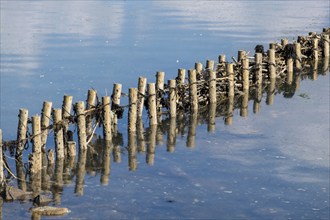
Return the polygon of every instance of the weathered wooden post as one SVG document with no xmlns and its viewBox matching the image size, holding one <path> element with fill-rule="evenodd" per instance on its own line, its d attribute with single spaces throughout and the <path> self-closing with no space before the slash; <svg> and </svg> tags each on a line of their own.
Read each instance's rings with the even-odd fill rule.
<svg viewBox="0 0 330 220">
<path fill-rule="evenodd" d="M 177 102 L 176 97 L 176 80 L 168 80 L 169 90 L 169 99 L 170 107 L 169 105 L 170 111 L 170 116 L 171 118 L 176 117 L 176 100 Z"/>
<path fill-rule="evenodd" d="M 180 85 L 184 85 L 185 81 L 186 70 L 181 68 L 182 69 L 178 69 L 177 83 L 178 87 Z"/>
<path fill-rule="evenodd" d="M 145 94 L 147 82 L 147 78 L 143 77 L 139 77 L 138 84 L 138 99 L 137 114 L 138 118 L 142 118 L 142 115 L 144 106 Z"/>
<path fill-rule="evenodd" d="M 235 84 L 234 79 L 234 73 L 233 64 L 231 63 L 227 63 L 226 68 L 227 76 L 228 74 L 229 88 L 228 95 L 229 97 L 234 96 L 235 92 L 234 87 Z"/>
<path fill-rule="evenodd" d="M 176 140 L 176 117 L 172 117 L 171 119 L 170 117 L 170 123 L 168 131 L 167 142 L 167 151 L 170 152 L 174 152 Z"/>
<path fill-rule="evenodd" d="M 32 116 L 32 135 L 33 147 L 32 152 L 33 156 L 32 167 L 30 170 L 32 173 L 36 173 L 41 171 L 42 167 L 41 147 L 41 121 L 40 116 L 36 115 L 34 116 Z"/>
<path fill-rule="evenodd" d="M 243 92 L 245 92 L 249 93 L 250 80 L 249 77 L 250 73 L 249 75 L 249 60 L 246 56 L 245 58 L 241 59 L 242 67 L 243 83 Z"/>
<path fill-rule="evenodd" d="M 244 50 L 239 50 L 238 53 L 238 57 L 237 61 L 240 62 L 241 62 L 242 59 L 245 59 L 246 53 Z"/>
<path fill-rule="evenodd" d="M 76 155 L 76 142 L 74 141 L 68 141 L 67 143 L 68 145 L 67 154 L 69 158 L 71 157 L 75 157 Z"/>
<path fill-rule="evenodd" d="M 276 48 L 276 43 L 270 43 L 269 45 L 269 49 L 271 49 L 275 50 Z"/>
<path fill-rule="evenodd" d="M 221 64 L 225 63 L 226 61 L 226 56 L 224 54 L 220 54 L 222 55 L 219 55 L 218 59 L 218 63 Z"/>
<path fill-rule="evenodd" d="M 287 64 L 287 84 L 291 85 L 293 80 L 293 59 L 291 58 L 287 58 L 287 62 L 286 60 Z"/>
<path fill-rule="evenodd" d="M 111 110 L 115 110 L 118 106 L 119 108 L 121 95 L 122 89 L 122 84 L 120 84 L 116 83 L 115 85 L 114 83 L 112 97 Z M 118 123 L 118 119 L 116 114 L 113 119 L 113 124 L 117 125 Z"/>
<path fill-rule="evenodd" d="M 284 38 L 285 39 L 281 39 L 281 42 L 282 48 L 286 48 L 285 47 L 288 43 L 288 39 Z"/>
<path fill-rule="evenodd" d="M 295 65 L 296 69 L 300 70 L 301 68 L 301 57 L 302 59 L 301 52 L 301 44 L 297 42 L 294 43 L 295 47 L 295 55 L 296 53 L 295 61 Z"/>
<path fill-rule="evenodd" d="M 62 117 L 62 110 L 60 109 L 54 109 L 53 112 L 53 123 L 54 131 L 55 137 L 54 135 L 55 141 L 56 157 L 59 158 L 64 158 L 65 155 L 64 150 L 63 134 Z"/>
<path fill-rule="evenodd" d="M 103 96 L 102 98 L 103 112 L 102 110 L 103 118 L 103 132 L 104 138 L 106 141 L 110 141 L 112 137 L 111 124 L 111 118 L 110 111 L 111 113 L 110 104 L 110 97 L 108 96 Z"/>
<path fill-rule="evenodd" d="M 202 73 L 203 68 L 203 64 L 199 62 L 196 62 L 195 65 L 195 70 L 197 75 L 200 76 Z"/>
<path fill-rule="evenodd" d="M 161 71 L 158 71 L 156 74 L 156 97 L 157 103 L 156 101 L 157 111 L 157 118 L 159 124 L 162 120 L 162 107 L 161 100 L 164 89 L 164 83 L 165 73 Z M 161 95 L 160 97 L 158 96 Z"/>
<path fill-rule="evenodd" d="M 128 130 L 131 132 L 135 132 L 136 130 L 137 112 L 137 89 L 135 88 L 130 88 L 129 91 L 129 105 L 128 122 Z"/>
<path fill-rule="evenodd" d="M 188 70 L 189 83 L 189 87 L 190 105 L 191 105 L 190 108 L 191 112 L 197 112 L 198 110 L 198 103 L 197 86 L 196 71 L 195 69 L 192 69 Z"/>
<path fill-rule="evenodd" d="M 314 60 L 318 60 L 318 38 L 314 38 L 313 41 L 313 56 Z"/>
<path fill-rule="evenodd" d="M 97 91 L 93 89 L 92 89 L 88 90 L 86 105 L 86 110 L 89 110 L 96 106 L 95 104 L 96 102 Z M 86 128 L 87 136 L 90 136 L 92 134 L 93 130 L 92 120 L 93 116 L 91 114 L 87 114 L 86 117 Z"/>
<path fill-rule="evenodd" d="M 255 56 L 255 72 L 258 86 L 259 85 L 263 84 L 262 83 L 262 53 L 256 53 Z"/>
<path fill-rule="evenodd" d="M 63 133 L 66 134 L 68 130 L 68 124 L 69 126 L 68 119 L 71 115 L 71 111 L 72 105 L 73 97 L 68 95 L 66 95 L 63 97 L 62 112 L 62 118 L 64 123 L 63 124 Z M 65 136 L 66 138 L 66 135 Z"/>
<path fill-rule="evenodd" d="M 268 50 L 269 62 L 269 76 L 271 79 L 275 79 L 276 77 L 276 64 L 275 55 L 275 51 L 274 49 L 270 49 Z"/>
<path fill-rule="evenodd" d="M 44 154 L 46 151 L 46 145 L 48 133 L 48 129 L 50 118 L 51 118 L 52 102 L 46 101 L 44 101 L 43 104 L 41 119 L 41 128 L 42 132 L 41 136 L 41 140 L 42 150 Z M 47 164 L 42 164 L 45 165 Z"/>
<path fill-rule="evenodd" d="M 78 137 L 79 149 L 84 150 L 88 149 L 87 148 L 86 133 L 86 128 L 85 111 L 84 102 L 82 101 L 78 101 L 75 106 L 77 117 L 78 133 Z"/>
<path fill-rule="evenodd" d="M 157 118 L 156 101 L 156 96 L 155 83 L 148 83 L 148 101 L 149 119 L 149 125 L 156 125 L 157 123 Z"/>
<path fill-rule="evenodd" d="M 329 52 L 330 54 L 329 49 L 329 35 L 327 34 L 323 34 L 323 57 L 330 59 L 329 58 Z"/>
<path fill-rule="evenodd" d="M 2 154 L 3 156 L 2 147 L 2 131 L 0 128 L 0 188 L 2 187 L 5 179 L 4 180 L 3 165 L 3 159 Z"/>
<path fill-rule="evenodd" d="M 214 68 L 214 60 L 207 60 L 206 63 L 206 69 L 211 70 L 215 69 Z"/>
<path fill-rule="evenodd" d="M 16 159 L 22 157 L 22 153 L 24 149 L 24 147 L 27 141 L 27 132 L 28 126 L 27 128 L 28 116 L 28 110 L 26 109 L 21 109 L 20 108 L 18 117 L 19 117 L 18 127 L 17 140 Z"/>
<path fill-rule="evenodd" d="M 216 85 L 216 72 L 210 69 L 208 72 L 209 72 L 209 102 L 211 103 L 215 103 L 217 102 Z"/>
</svg>

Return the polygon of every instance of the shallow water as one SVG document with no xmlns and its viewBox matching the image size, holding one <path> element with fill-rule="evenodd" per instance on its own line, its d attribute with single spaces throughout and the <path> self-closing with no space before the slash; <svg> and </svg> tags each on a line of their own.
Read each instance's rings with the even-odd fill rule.
<svg viewBox="0 0 330 220">
<path fill-rule="evenodd" d="M 279 4 L 275 1 L 212 1 L 180 2 L 156 1 L 120 2 L 107 1 L 101 2 L 71 1 L 58 3 L 54 1 L 39 2 L 1 1 L 1 111 L 0 126 L 5 140 L 16 139 L 18 109 L 23 107 L 29 109 L 29 115 L 40 114 L 43 100 L 51 100 L 55 107 L 60 107 L 64 93 L 73 95 L 74 101 L 85 100 L 88 89 L 95 88 L 101 96 L 112 93 L 112 86 L 114 82 L 122 83 L 124 93 L 131 87 L 137 85 L 137 79 L 141 74 L 153 82 L 156 71 L 164 70 L 166 79 L 175 78 L 178 68 L 192 68 L 195 62 L 205 63 L 206 58 L 217 60 L 218 55 L 236 56 L 237 50 L 243 49 L 252 53 L 255 44 L 262 44 L 267 48 L 269 43 L 285 37 L 291 40 L 310 31 L 321 32 L 323 27 L 330 26 L 328 1 L 284 1 Z M 90 166 L 92 162 L 101 161 L 103 153 L 101 144 L 97 160 L 87 160 L 87 173 L 73 169 L 73 178 L 65 183 L 60 194 L 56 194 L 56 204 L 72 210 L 65 218 L 91 219 L 96 218 L 226 218 L 326 219 L 329 214 L 329 75 L 317 75 L 317 80 L 302 80 L 293 98 L 284 98 L 282 93 L 275 96 L 273 105 L 266 105 L 264 95 L 259 113 L 253 114 L 253 101 L 249 102 L 248 117 L 240 117 L 240 111 L 235 109 L 232 126 L 225 125 L 222 117 L 216 118 L 215 132 L 208 132 L 208 125 L 200 122 L 196 127 L 196 136 L 191 135 L 187 117 L 185 130 L 177 135 L 173 153 L 168 152 L 167 128 L 164 123 L 165 135 L 158 135 L 153 161 L 147 153 L 137 153 L 135 170 L 129 172 L 131 160 L 129 156 L 126 118 L 122 119 L 118 129 L 123 133 L 121 161 L 117 164 L 111 154 L 110 177 L 102 169 L 102 163 Z M 2 219 L 30 218 L 28 210 L 32 205 L 30 201 L 5 203 L 2 207 Z M 77 190 L 77 181 L 84 179 L 82 191 Z M 147 132 L 146 147 L 152 142 Z M 51 135 L 47 146 L 54 145 Z M 121 104 L 128 103 L 124 97 Z M 14 162 L 9 159 L 14 171 Z"/>
</svg>

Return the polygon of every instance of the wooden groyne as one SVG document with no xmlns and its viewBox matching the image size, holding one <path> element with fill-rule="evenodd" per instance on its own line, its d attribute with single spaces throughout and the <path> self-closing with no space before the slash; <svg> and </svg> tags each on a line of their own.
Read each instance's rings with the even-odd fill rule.
<svg viewBox="0 0 330 220">
<path fill-rule="evenodd" d="M 263 92 L 267 89 L 267 103 L 271 105 L 274 88 L 284 84 L 290 86 L 294 80 L 294 76 L 312 68 L 317 72 L 319 60 L 324 60 L 322 69 L 327 72 L 329 64 L 329 39 L 330 29 L 325 27 L 322 33 L 311 32 L 306 36 L 299 36 L 296 41 L 291 43 L 286 39 L 282 39 L 280 43 L 270 43 L 267 51 L 263 45 L 256 45 L 254 56 L 243 50 L 238 51 L 237 58 L 232 56 L 231 61 L 227 60 L 225 55 L 220 55 L 217 63 L 212 60 L 207 60 L 204 68 L 202 63 L 195 63 L 194 68 L 186 70 L 179 68 L 177 78 L 165 81 L 165 72 L 159 71 L 156 75 L 156 83 L 150 82 L 144 77 L 140 77 L 137 83 L 137 88 L 130 88 L 128 94 L 130 103 L 126 106 L 120 106 L 120 100 L 122 96 L 122 84 L 114 84 L 112 96 L 105 96 L 99 99 L 96 90 L 89 90 L 86 102 L 82 101 L 73 102 L 73 96 L 64 96 L 62 108 L 53 108 L 51 101 L 44 101 L 41 116 L 35 115 L 29 118 L 27 109 L 19 109 L 17 140 L 9 141 L 2 141 L 0 129 L 0 145 L 6 147 L 10 146 L 15 149 L 16 161 L 22 161 L 23 150 L 29 147 L 29 142 L 33 146 L 32 153 L 29 157 L 29 172 L 38 173 L 43 167 L 53 163 L 54 151 L 48 149 L 48 158 L 41 156 L 47 152 L 46 142 L 49 131 L 54 131 L 55 155 L 57 159 L 74 157 L 76 144 L 73 140 L 73 132 L 69 129 L 71 125 L 76 125 L 78 138 L 79 158 L 84 156 L 84 151 L 88 150 L 94 134 L 98 126 L 103 126 L 103 138 L 108 142 L 107 146 L 116 141 L 117 126 L 126 108 L 128 113 L 128 132 L 130 137 L 130 155 L 135 155 L 134 138 L 141 138 L 143 109 L 147 111 L 149 122 L 149 129 L 152 134 L 156 134 L 157 128 L 164 120 L 170 120 L 173 127 L 178 118 L 189 117 L 189 124 L 187 146 L 193 146 L 198 114 L 208 114 L 209 123 L 208 127 L 210 131 L 214 130 L 215 119 L 219 110 L 225 118 L 225 123 L 229 125 L 232 123 L 232 113 L 235 108 L 240 107 L 242 116 L 247 116 L 247 104 L 250 98 L 254 99 L 253 112 L 260 112 L 260 103 Z M 152 135 L 147 150 L 148 154 L 147 162 L 153 164 L 154 147 L 158 139 Z M 172 151 L 176 139 L 172 135 L 169 139 L 169 151 Z M 0 182 L 4 182 L 3 172 L 0 168 Z M 115 158 L 120 161 L 120 154 Z M 132 159 L 133 169 L 135 163 Z"/>
</svg>

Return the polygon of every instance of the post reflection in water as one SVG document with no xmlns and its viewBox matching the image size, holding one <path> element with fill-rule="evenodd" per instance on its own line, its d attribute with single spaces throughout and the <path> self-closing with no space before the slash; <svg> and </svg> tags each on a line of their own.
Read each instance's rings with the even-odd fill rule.
<svg viewBox="0 0 330 220">
<path fill-rule="evenodd" d="M 143 123 L 142 118 L 139 117 L 137 120 L 137 138 L 138 152 L 144 152 L 146 151 L 145 142 L 144 131 L 144 127 Z"/>
<path fill-rule="evenodd" d="M 313 72 L 312 76 L 312 80 L 317 80 L 318 76 L 318 60 L 314 60 L 312 64 L 312 74 Z"/>
<path fill-rule="evenodd" d="M 170 123 L 168 128 L 167 143 L 167 151 L 169 152 L 173 152 L 175 151 L 176 137 L 177 132 L 176 125 L 177 124 L 176 121 L 177 120 L 176 117 L 172 117 L 171 119 L 170 117 Z"/>
<path fill-rule="evenodd" d="M 157 125 L 152 125 L 146 130 L 147 140 L 147 150 L 146 161 L 148 165 L 152 165 L 154 164 L 155 150 L 156 145 L 156 141 Z"/>
<path fill-rule="evenodd" d="M 240 98 L 242 99 L 240 111 L 240 116 L 243 117 L 247 117 L 248 115 L 248 108 L 249 94 L 249 90 L 245 90 L 247 91 L 244 91 L 243 96 Z"/>
<path fill-rule="evenodd" d="M 198 112 L 194 111 L 193 111 L 189 114 L 191 114 L 189 118 L 189 124 L 188 133 L 187 137 L 186 146 L 190 148 L 194 148 L 195 146 L 196 129 L 197 125 L 197 120 Z"/>
<path fill-rule="evenodd" d="M 253 105 L 253 111 L 255 114 L 259 112 L 260 112 L 261 103 L 262 95 L 262 84 L 258 84 L 257 88 L 255 90 L 255 95 Z"/>
<path fill-rule="evenodd" d="M 64 163 L 64 159 L 62 158 L 58 158 L 57 157 L 55 166 L 54 183 L 52 189 L 54 197 L 55 204 L 60 204 L 61 202 L 61 197 L 63 190 L 63 175 Z"/>
<path fill-rule="evenodd" d="M 101 180 L 100 180 L 102 185 L 108 185 L 109 181 L 109 179 L 111 168 L 111 155 L 112 145 L 111 141 L 105 141 L 102 158 L 102 167 Z"/>
<path fill-rule="evenodd" d="M 42 174 L 41 170 L 35 173 L 31 172 L 29 177 L 31 178 L 29 179 L 30 185 L 30 190 L 34 193 L 32 194 L 33 198 L 40 194 L 41 190 L 41 174 Z"/>
<path fill-rule="evenodd" d="M 127 146 L 128 154 L 128 162 L 129 170 L 131 171 L 135 171 L 137 168 L 137 153 L 136 136 L 136 132 L 134 131 L 129 131 L 128 134 L 128 148 Z"/>
<path fill-rule="evenodd" d="M 234 100 L 234 96 L 229 96 L 227 102 L 227 113 L 226 113 L 227 115 L 225 117 L 225 125 L 232 125 L 233 115 Z"/>
<path fill-rule="evenodd" d="M 269 105 L 273 105 L 275 93 L 275 87 L 276 79 L 274 78 L 270 78 L 270 85 L 269 83 L 267 91 L 266 104 Z"/>
<path fill-rule="evenodd" d="M 329 63 L 330 57 L 325 57 L 323 60 L 322 71 L 322 75 L 326 75 L 328 73 Z"/>
<path fill-rule="evenodd" d="M 86 168 L 86 159 L 87 151 L 85 150 L 79 150 L 77 166 L 76 173 L 76 178 L 75 193 L 80 196 L 82 196 L 84 192 L 84 180 Z"/>
<path fill-rule="evenodd" d="M 112 140 L 113 146 L 113 158 L 115 163 L 120 163 L 121 161 L 121 150 L 120 146 L 124 145 L 123 144 L 123 137 L 121 133 L 117 132 L 114 136 L 113 134 L 113 142 Z"/>
<path fill-rule="evenodd" d="M 207 128 L 208 132 L 212 132 L 211 133 L 215 132 L 216 128 L 216 111 L 217 103 L 210 103 L 209 107 L 208 118 L 208 126 Z"/>
</svg>

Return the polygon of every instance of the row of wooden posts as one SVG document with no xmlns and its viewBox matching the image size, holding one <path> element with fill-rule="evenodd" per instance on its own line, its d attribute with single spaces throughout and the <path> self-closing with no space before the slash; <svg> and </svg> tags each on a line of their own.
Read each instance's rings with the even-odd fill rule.
<svg viewBox="0 0 330 220">
<path fill-rule="evenodd" d="M 130 88 L 128 94 L 129 98 L 128 113 L 128 132 L 136 131 L 137 120 L 142 119 L 144 106 L 148 112 L 150 126 L 156 125 L 162 120 L 163 108 L 168 109 L 169 118 L 174 118 L 181 112 L 197 113 L 200 107 L 216 103 L 224 97 L 231 98 L 242 93 L 249 94 L 249 89 L 258 87 L 262 94 L 262 85 L 267 83 L 269 79 L 285 78 L 289 84 L 292 79 L 294 67 L 298 70 L 304 69 L 305 61 L 312 60 L 316 61 L 321 57 L 329 58 L 329 28 L 325 28 L 321 34 L 311 32 L 307 37 L 298 37 L 297 41 L 290 45 L 287 39 L 282 39 L 280 43 L 271 43 L 267 54 L 261 45 L 257 45 L 255 56 L 251 57 L 244 51 L 238 51 L 238 57 L 231 62 L 226 61 L 225 55 L 220 55 L 216 67 L 214 61 L 208 59 L 205 70 L 201 63 L 195 63 L 195 69 L 188 69 L 188 83 L 186 83 L 186 69 L 179 69 L 177 78 L 169 80 L 165 85 L 165 72 L 156 72 L 156 83 L 147 83 L 146 77 L 139 77 L 138 88 Z M 82 101 L 78 101 L 73 105 L 73 97 L 68 95 L 64 96 L 62 108 L 52 108 L 52 102 L 44 101 L 41 116 L 35 115 L 29 118 L 27 109 L 20 109 L 17 138 L 15 142 L 16 148 L 16 158 L 21 158 L 24 150 L 29 142 L 33 143 L 32 153 L 29 157 L 30 173 L 38 173 L 43 167 L 42 153 L 46 153 L 46 145 L 48 133 L 52 128 L 54 132 L 55 152 L 57 158 L 63 158 L 73 153 L 76 148 L 76 144 L 72 139 L 72 133 L 69 129 L 70 124 L 77 124 L 78 144 L 80 150 L 86 150 L 94 132 L 98 126 L 102 124 L 104 140 L 111 141 L 113 132 L 124 110 L 124 106 L 120 106 L 120 100 L 122 93 L 122 84 L 114 84 L 112 96 L 105 96 L 99 101 L 95 90 L 89 90 L 86 104 Z M 2 154 L 0 151 L 0 182 L 4 181 L 2 161 Z M 0 128 L 0 146 L 2 146 L 2 132 Z M 32 126 L 32 133 L 28 128 L 30 122 Z M 72 115 L 72 105 L 74 114 Z"/>
</svg>

